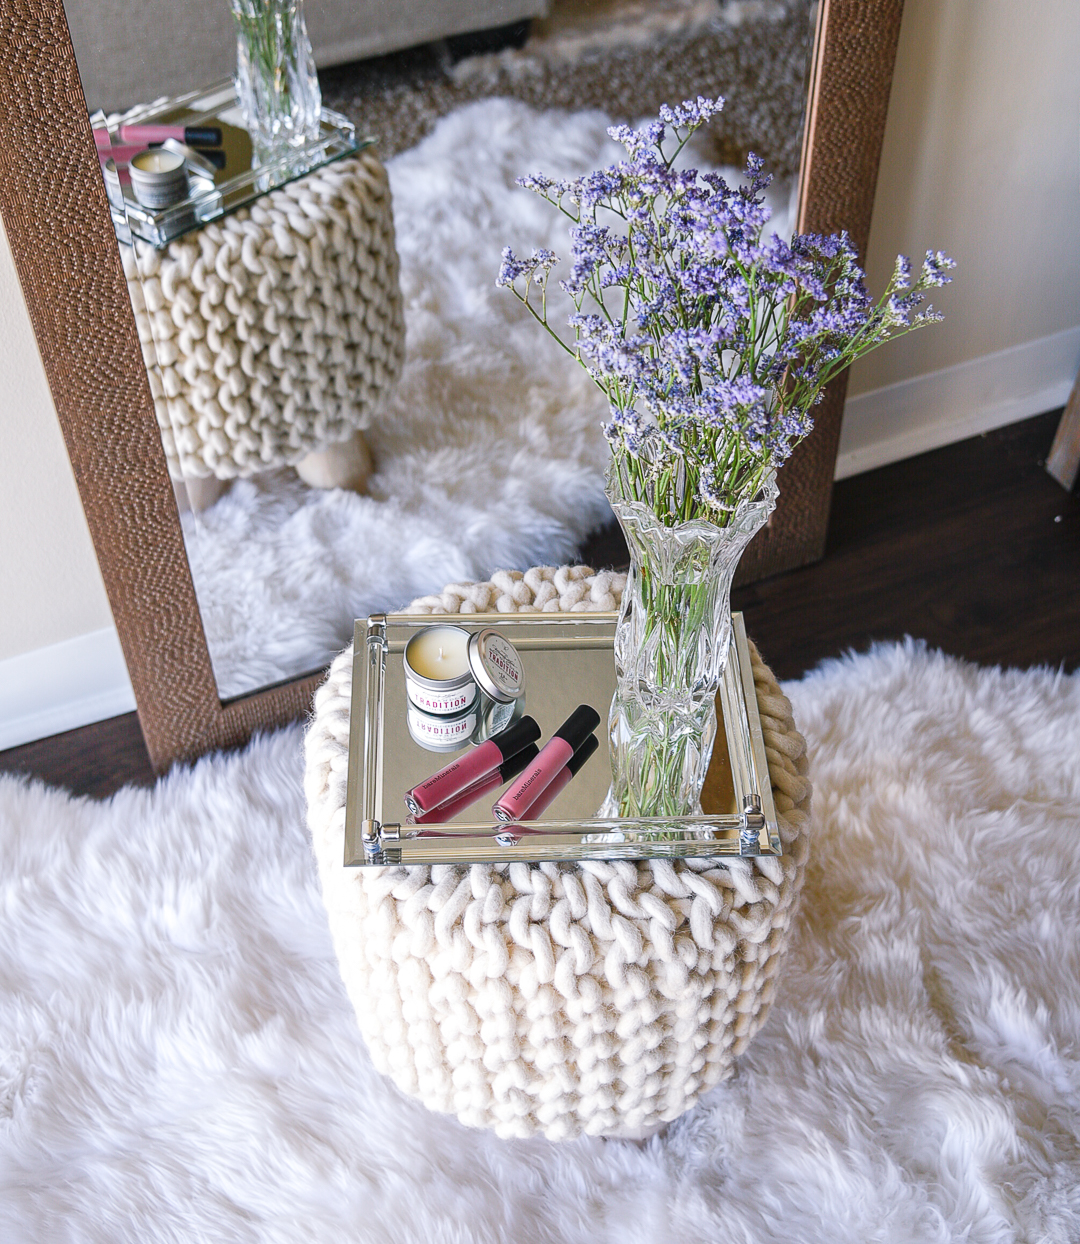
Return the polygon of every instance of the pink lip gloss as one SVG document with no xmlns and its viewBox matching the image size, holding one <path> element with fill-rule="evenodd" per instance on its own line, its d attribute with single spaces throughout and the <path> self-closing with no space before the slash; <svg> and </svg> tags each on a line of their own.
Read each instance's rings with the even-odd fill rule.
<svg viewBox="0 0 1080 1244">
<path fill-rule="evenodd" d="M 141 125 L 133 124 L 122 124 L 119 128 L 119 137 L 122 143 L 140 143 L 144 146 L 153 143 L 173 139 L 192 147 L 219 147 L 222 143 L 222 129 L 216 126 Z"/>
<path fill-rule="evenodd" d="M 599 746 L 596 734 L 590 734 L 566 765 L 560 770 L 552 781 L 529 806 L 521 820 L 531 822 L 537 821 L 545 810 L 558 796 L 595 752 Z M 526 831 L 526 826 L 522 825 L 522 830 Z"/>
<path fill-rule="evenodd" d="M 452 798 L 490 773 L 540 737 L 540 727 L 532 717 L 526 716 L 508 728 L 452 762 L 406 793 L 404 797 L 407 806 L 412 814 L 419 817 Z"/>
<path fill-rule="evenodd" d="M 540 750 L 533 742 L 501 766 L 450 800 L 438 806 L 424 815 L 408 817 L 406 823 L 419 826 L 436 823 L 443 824 L 452 820 L 461 812 L 515 777 L 533 762 Z M 428 831 L 421 834 L 408 834 L 403 836 L 451 836 L 437 831 Z"/>
<path fill-rule="evenodd" d="M 580 705 L 554 734 L 541 751 L 534 764 L 524 775 L 492 808 L 493 815 L 501 821 L 509 823 L 520 819 L 535 800 L 552 782 L 600 722 L 600 715 L 590 705 Z"/>
</svg>

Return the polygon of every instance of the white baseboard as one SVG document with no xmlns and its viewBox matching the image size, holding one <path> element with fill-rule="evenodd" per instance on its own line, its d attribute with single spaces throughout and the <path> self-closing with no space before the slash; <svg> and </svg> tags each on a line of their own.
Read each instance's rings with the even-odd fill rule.
<svg viewBox="0 0 1080 1244">
<path fill-rule="evenodd" d="M 1043 338 L 850 398 L 846 403 L 835 478 L 850 476 L 1018 421 L 1065 404 L 1080 367 L 1080 325 Z"/>
<path fill-rule="evenodd" d="M 0 751 L 15 746 L 135 710 L 135 701 L 116 630 L 109 627 L 0 661 Z"/>
</svg>

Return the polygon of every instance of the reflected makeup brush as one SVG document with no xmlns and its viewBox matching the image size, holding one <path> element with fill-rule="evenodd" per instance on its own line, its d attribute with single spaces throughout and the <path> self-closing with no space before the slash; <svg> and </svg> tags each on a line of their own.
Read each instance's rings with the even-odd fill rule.
<svg viewBox="0 0 1080 1244">
<path fill-rule="evenodd" d="M 511 823 L 523 817 L 536 799 L 554 780 L 601 721 L 599 714 L 590 705 L 579 705 L 545 745 L 533 765 L 492 808 L 493 815 L 500 821 Z"/>
<path fill-rule="evenodd" d="M 540 750 L 533 742 L 498 768 L 470 786 L 453 798 L 421 816 L 408 816 L 405 824 L 419 826 L 436 823 L 443 824 L 452 820 L 463 811 L 487 795 L 495 792 L 501 785 L 515 777 L 533 762 Z M 424 830 L 415 832 L 403 832 L 401 837 L 433 837 L 454 836 L 452 831 L 446 832 Z"/>
<path fill-rule="evenodd" d="M 541 733 L 538 723 L 530 716 L 524 717 L 463 756 L 451 762 L 423 782 L 405 793 L 404 800 L 410 812 L 417 817 L 428 813 L 485 777 L 539 738 Z"/>
</svg>

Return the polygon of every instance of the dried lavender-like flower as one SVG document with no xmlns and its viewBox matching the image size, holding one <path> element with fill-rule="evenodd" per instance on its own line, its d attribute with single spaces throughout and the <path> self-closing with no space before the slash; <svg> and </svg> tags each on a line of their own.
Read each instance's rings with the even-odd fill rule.
<svg viewBox="0 0 1080 1244">
<path fill-rule="evenodd" d="M 568 181 L 535 174 L 518 181 L 570 216 L 570 273 L 559 283 L 576 305 L 568 321 L 575 338 L 568 343 L 547 321 L 546 281 L 557 258 L 546 249 L 523 261 L 505 249 L 497 284 L 508 287 L 605 392 L 612 412 L 604 434 L 649 503 L 665 523 L 704 514 L 723 523 L 742 498 L 757 495 L 764 475 L 783 462 L 812 426 L 811 412 L 829 381 L 858 357 L 891 338 L 941 318 L 931 307 L 921 309 L 927 289 L 948 283 L 954 262 L 938 251 L 928 251 L 918 278 L 912 283 L 910 262 L 900 255 L 884 295 L 874 302 L 847 234 L 796 236 L 789 244 L 767 229 L 770 214 L 762 196 L 771 179 L 757 155 L 749 155 L 741 183 L 732 187 L 720 174 L 675 168 L 674 161 L 689 137 L 723 108 L 723 100 L 699 98 L 660 109 L 658 119 L 638 129 L 616 124 L 607 132 L 626 149 L 626 160 Z"/>
</svg>

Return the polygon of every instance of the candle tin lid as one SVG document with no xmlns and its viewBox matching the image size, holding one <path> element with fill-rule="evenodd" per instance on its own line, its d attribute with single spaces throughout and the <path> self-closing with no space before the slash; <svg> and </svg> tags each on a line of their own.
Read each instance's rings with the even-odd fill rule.
<svg viewBox="0 0 1080 1244">
<path fill-rule="evenodd" d="M 486 628 L 471 635 L 468 645 L 468 658 L 473 677 L 484 693 L 492 699 L 500 703 L 507 703 L 519 699 L 524 693 L 524 671 L 519 655 L 511 643 L 491 628 Z"/>
</svg>

